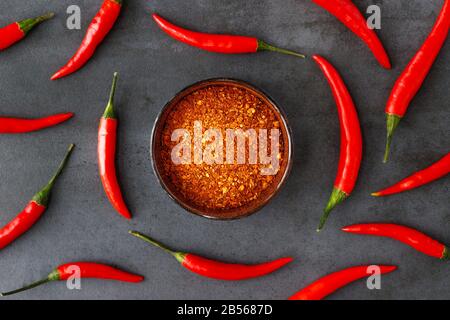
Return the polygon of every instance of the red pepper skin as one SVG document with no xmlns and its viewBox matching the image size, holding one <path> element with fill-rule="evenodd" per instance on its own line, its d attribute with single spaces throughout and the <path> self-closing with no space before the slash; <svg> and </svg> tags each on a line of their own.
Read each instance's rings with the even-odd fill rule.
<svg viewBox="0 0 450 320">
<path fill-rule="evenodd" d="M 52 12 L 47 14 L 39 17 L 28 19 L 18 22 L 13 23 L 0 29 L 0 51 L 8 48 L 21 40 L 26 36 L 29 31 L 42 22 L 47 20 L 53 17 L 54 15 Z"/>
<path fill-rule="evenodd" d="M 39 192 L 35 194 L 31 201 L 27 205 L 23 211 L 19 213 L 16 217 L 3 227 L 0 230 L 0 250 L 7 246 L 31 228 L 39 219 L 46 210 L 47 209 L 52 189 L 57 179 L 61 173 L 68 160 L 73 149 L 74 145 L 70 145 L 65 157 L 61 163 L 57 171 L 47 185 L 42 188 Z"/>
<path fill-rule="evenodd" d="M 342 228 L 342 231 L 350 233 L 366 235 L 371 235 L 391 238 L 400 241 L 425 254 L 439 259 L 446 260 L 450 259 L 448 248 L 444 245 L 424 234 L 414 229 L 395 224 L 372 223 L 374 224 L 356 224 Z"/>
<path fill-rule="evenodd" d="M 37 119 L 26 119 L 18 118 L 0 117 L 0 134 L 11 134 L 26 133 L 40 130 L 46 128 L 54 126 L 66 121 L 73 117 L 74 113 L 63 113 Z"/>
<path fill-rule="evenodd" d="M 187 269 L 192 272 L 205 277 L 220 280 L 233 281 L 244 280 L 263 276 L 271 273 L 279 269 L 294 260 L 290 257 L 287 257 L 264 263 L 255 265 L 248 265 L 224 263 L 205 258 L 194 254 L 174 251 L 162 244 L 143 234 L 136 231 L 129 231 L 130 234 L 164 250 L 173 256 Z"/>
<path fill-rule="evenodd" d="M 387 162 L 394 132 L 400 121 L 406 113 L 411 102 L 421 87 L 441 49 L 448 35 L 450 24 L 450 0 L 446 0 L 435 24 L 430 34 L 422 46 L 409 63 L 403 72 L 397 80 L 391 92 L 385 111 L 387 119 L 387 137 L 386 150 L 383 162 Z"/>
<path fill-rule="evenodd" d="M 114 111 L 113 101 L 114 97 L 117 80 L 117 73 L 115 73 L 109 101 L 103 116 L 100 121 L 98 136 L 98 157 L 99 173 L 104 190 L 110 202 L 117 212 L 127 219 L 131 219 L 131 214 L 126 205 L 119 185 L 116 173 L 115 159 L 117 138 L 117 127 L 118 123 Z"/>
<path fill-rule="evenodd" d="M 432 165 L 422 170 L 417 172 L 395 184 L 392 186 L 377 192 L 371 194 L 374 196 L 385 196 L 399 193 L 414 189 L 443 177 L 450 173 L 450 153 Z"/>
<path fill-rule="evenodd" d="M 358 266 L 349 268 L 328 275 L 317 280 L 289 298 L 289 300 L 321 300 L 347 284 L 366 277 L 370 275 L 368 272 L 369 265 L 365 265 L 363 266 Z M 380 270 L 380 274 L 384 274 L 389 273 L 397 269 L 397 266 L 379 266 Z"/>
<path fill-rule="evenodd" d="M 50 80 L 55 80 L 69 75 L 77 71 L 85 65 L 94 54 L 97 48 L 111 30 L 120 14 L 122 5 L 122 0 L 105 0 L 97 14 L 92 21 L 87 30 L 87 32 L 79 48 L 73 57 L 68 62 L 68 63 L 52 76 Z"/>
<path fill-rule="evenodd" d="M 314 54 L 313 60 L 317 63 L 327 79 L 330 86 L 337 106 L 339 117 L 341 132 L 341 140 L 339 164 L 332 194 L 322 217 L 317 232 L 322 229 L 330 213 L 334 207 L 346 199 L 353 191 L 359 172 L 362 156 L 362 151 L 363 147 L 361 129 L 356 109 L 351 96 L 338 72 L 327 60 L 320 56 Z"/>
<path fill-rule="evenodd" d="M 186 254 L 182 262 L 181 262 L 184 267 L 192 272 L 205 277 L 219 280 L 234 281 L 249 279 L 263 276 L 271 273 L 279 269 L 294 260 L 290 257 L 286 257 L 260 264 L 254 265 L 230 264 L 207 259 L 193 254 Z"/>
<path fill-rule="evenodd" d="M 311 0 L 316 4 L 322 7 L 334 16 L 354 33 L 362 40 L 363 40 L 373 53 L 380 65 L 387 69 L 391 69 L 391 65 L 389 57 L 380 40 L 374 31 L 367 26 L 367 22 L 365 18 L 351 0 Z"/>
<path fill-rule="evenodd" d="M 39 204 L 34 201 L 30 201 L 24 209 L 12 220 L 6 225 L 0 229 L 0 250 L 4 248 L 30 229 L 39 219 L 46 210 L 47 208 Z"/>
<path fill-rule="evenodd" d="M 272 51 L 305 58 L 305 55 L 288 50 L 278 48 L 266 43 L 265 42 L 254 37 L 203 33 L 191 31 L 180 27 L 173 24 L 156 14 L 153 14 L 152 16 L 157 25 L 170 36 L 179 41 L 187 44 L 207 51 L 226 54 L 235 54 L 254 53 L 265 50 Z"/>
<path fill-rule="evenodd" d="M 21 30 L 17 22 L 16 22 L 0 29 L 0 50 L 4 50 L 4 49 L 8 48 L 25 37 L 25 33 Z"/>
<path fill-rule="evenodd" d="M 28 290 L 49 282 L 56 281 L 64 281 L 74 276 L 74 268 L 78 268 L 80 272 L 79 276 L 83 279 L 88 278 L 92 278 L 110 280 L 114 280 L 123 282 L 138 283 L 143 281 L 145 277 L 123 271 L 119 269 L 103 264 L 88 262 L 72 262 L 59 266 L 48 275 L 47 278 L 43 279 L 26 286 L 19 289 L 0 294 L 0 296 L 7 296 Z"/>
<path fill-rule="evenodd" d="M 79 268 L 81 278 L 92 278 L 109 280 L 113 280 L 125 282 L 137 283 L 143 281 L 144 277 L 126 272 L 112 267 L 107 265 L 89 262 L 75 262 L 71 263 L 68 263 L 60 266 L 56 269 L 59 275 L 59 280 L 66 280 L 73 276 L 73 267 Z"/>
</svg>

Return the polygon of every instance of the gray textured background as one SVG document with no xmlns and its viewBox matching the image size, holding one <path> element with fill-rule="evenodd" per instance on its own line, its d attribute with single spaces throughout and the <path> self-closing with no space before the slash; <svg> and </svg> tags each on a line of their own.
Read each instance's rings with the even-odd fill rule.
<svg viewBox="0 0 450 320">
<path fill-rule="evenodd" d="M 383 70 L 363 43 L 335 19 L 309 1 L 293 0 L 250 0 L 128 1 L 116 26 L 89 64 L 76 74 L 53 83 L 48 79 L 75 51 L 101 1 L 1 0 L 0 5 L 0 25 L 53 10 L 58 16 L 36 29 L 25 40 L 0 54 L 0 115 L 36 117 L 58 112 L 73 111 L 77 117 L 62 126 L 28 135 L 0 136 L 0 221 L 2 225 L 15 216 L 52 173 L 70 142 L 78 145 L 66 171 L 57 184 L 50 208 L 39 222 L 22 238 L 0 252 L 0 290 L 9 290 L 43 277 L 56 265 L 70 261 L 89 260 L 109 263 L 146 275 L 146 282 L 136 285 L 94 280 L 82 282 L 82 291 L 68 291 L 63 283 L 49 285 L 14 297 L 34 299 L 213 299 L 284 299 L 315 279 L 330 272 L 358 264 L 387 263 L 399 265 L 399 270 L 383 278 L 381 291 L 368 291 L 363 280 L 336 292 L 330 299 L 450 299 L 449 265 L 421 254 L 395 241 L 344 234 L 338 228 L 356 222 L 391 221 L 418 228 L 444 242 L 450 243 L 449 178 L 444 179 L 414 191 L 383 199 L 371 198 L 370 192 L 388 185 L 433 162 L 449 151 L 449 43 L 445 45 L 422 89 L 396 133 L 391 160 L 386 166 L 381 162 L 385 140 L 384 106 L 395 79 L 426 37 L 442 5 L 443 0 L 356 0 L 362 10 L 374 2 L 382 6 L 382 30 L 378 32 L 396 67 L 391 71 Z M 210 221 L 185 212 L 164 193 L 153 174 L 149 157 L 149 140 L 153 121 L 162 107 L 176 92 L 193 82 L 212 77 L 232 77 L 248 81 L 269 93 L 286 110 L 295 138 L 295 161 L 291 175 L 280 194 L 265 208 L 253 216 L 233 222 Z M 335 176 L 339 151 L 339 126 L 335 105 L 324 77 L 313 62 L 275 54 L 229 56 L 207 53 L 174 41 L 159 30 L 149 17 L 153 10 L 181 25 L 199 30 L 254 35 L 274 44 L 310 54 L 318 53 L 327 57 L 341 72 L 357 105 L 363 128 L 365 151 L 359 181 L 351 198 L 338 208 L 321 234 L 315 232 L 319 217 L 328 199 Z M 126 234 L 132 228 L 148 233 L 172 246 L 227 261 L 255 263 L 287 255 L 295 257 L 295 262 L 278 272 L 263 278 L 242 282 L 222 282 L 201 278 L 184 270 L 169 256 Z M 104 195 L 97 172 L 96 149 L 97 126 L 108 96 L 112 74 L 116 69 L 121 75 L 117 96 L 117 109 L 120 120 L 118 163 L 123 189 L 135 218 L 129 223 L 115 213 Z M 75 2 L 82 8 L 82 31 L 71 31 L 65 28 L 66 8 Z"/>
</svg>

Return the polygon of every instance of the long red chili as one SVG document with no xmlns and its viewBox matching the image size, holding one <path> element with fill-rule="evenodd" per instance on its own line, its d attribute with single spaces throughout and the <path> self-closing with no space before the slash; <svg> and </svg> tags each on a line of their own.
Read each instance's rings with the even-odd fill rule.
<svg viewBox="0 0 450 320">
<path fill-rule="evenodd" d="M 185 29 L 175 25 L 164 19 L 160 16 L 156 14 L 152 14 L 153 18 L 160 28 L 173 38 L 187 44 L 204 50 L 219 53 L 232 54 L 255 53 L 259 51 L 271 51 L 295 56 L 305 58 L 303 54 L 276 47 L 254 37 L 204 33 L 196 32 Z"/>
<path fill-rule="evenodd" d="M 11 46 L 24 38 L 28 33 L 30 31 L 36 26 L 42 22 L 47 20 L 53 17 L 55 13 L 47 13 L 47 14 L 34 18 L 26 19 L 19 22 L 15 22 L 11 24 L 0 29 L 0 51 L 1 51 Z"/>
<path fill-rule="evenodd" d="M 326 297 L 342 287 L 357 280 L 367 277 L 371 275 L 369 265 L 365 265 L 361 266 L 357 266 L 345 269 L 328 275 L 317 280 L 289 298 L 289 300 L 320 300 Z M 398 268 L 395 266 L 386 266 L 380 265 L 380 274 L 390 273 Z"/>
<path fill-rule="evenodd" d="M 131 234 L 149 243 L 162 249 L 175 257 L 177 261 L 181 263 L 183 267 L 195 273 L 205 277 L 221 280 L 226 280 L 230 281 L 241 280 L 264 276 L 277 270 L 294 260 L 290 257 L 287 257 L 264 263 L 255 265 L 230 264 L 204 258 L 200 256 L 191 253 L 179 252 L 170 249 L 164 245 L 154 240 L 147 236 L 136 231 L 130 231 Z"/>
<path fill-rule="evenodd" d="M 49 274 L 46 278 L 16 290 L 4 293 L 1 293 L 1 296 L 7 296 L 28 290 L 49 282 L 56 281 L 64 281 L 77 275 L 81 278 L 92 278 L 134 283 L 142 282 L 145 279 L 142 276 L 126 272 L 116 268 L 103 264 L 88 262 L 72 262 L 59 266 Z"/>
<path fill-rule="evenodd" d="M 100 122 L 98 134 L 98 158 L 99 172 L 103 187 L 108 198 L 113 207 L 124 217 L 131 220 L 131 214 L 127 207 L 123 198 L 116 174 L 115 158 L 117 138 L 117 130 L 118 122 L 114 110 L 114 98 L 118 76 L 117 71 L 114 75 L 109 101 Z"/>
<path fill-rule="evenodd" d="M 326 10 L 334 16 L 346 26 L 362 40 L 363 40 L 373 53 L 380 65 L 387 69 L 391 69 L 391 65 L 390 60 L 382 43 L 374 31 L 368 27 L 367 22 L 365 18 L 351 0 L 312 0 L 312 1 Z"/>
<path fill-rule="evenodd" d="M 362 158 L 362 146 L 363 148 L 361 129 L 356 109 L 351 96 L 346 87 L 344 82 L 338 72 L 327 60 L 320 56 L 314 54 L 313 59 L 319 66 L 327 79 L 332 91 L 334 99 L 336 103 L 339 115 L 341 136 L 340 157 L 337 175 L 331 196 L 322 216 L 317 231 L 322 229 L 330 213 L 334 207 L 342 202 L 350 195 L 354 188 L 357 179 Z"/>
<path fill-rule="evenodd" d="M 435 24 L 430 34 L 422 46 L 409 63 L 406 68 L 397 80 L 390 95 L 385 111 L 387 119 L 387 136 L 386 149 L 383 162 L 387 162 L 393 137 L 394 132 L 407 110 L 411 102 L 421 87 L 441 49 L 448 35 L 450 24 L 450 0 L 446 0 Z"/>
<path fill-rule="evenodd" d="M 439 259 L 446 260 L 450 260 L 450 254 L 446 246 L 428 236 L 414 229 L 400 225 L 395 224 L 375 223 L 370 224 L 356 224 L 342 228 L 342 231 L 356 234 L 371 235 L 391 238 L 400 241 L 425 254 Z"/>
<path fill-rule="evenodd" d="M 50 180 L 39 192 L 34 195 L 32 199 L 24 209 L 12 220 L 0 230 L 0 249 L 3 249 L 31 228 L 39 219 L 46 210 L 49 203 L 51 192 L 57 179 L 62 172 L 63 169 L 67 163 L 74 146 L 75 145 L 71 144 L 64 158 L 53 177 Z"/>
<path fill-rule="evenodd" d="M 0 117 L 0 134 L 11 134 L 32 132 L 57 125 L 68 120 L 73 117 L 74 113 L 61 113 L 37 119 L 9 118 L 11 117 Z"/>
<path fill-rule="evenodd" d="M 422 170 L 417 172 L 395 184 L 392 186 L 377 192 L 371 194 L 374 196 L 385 196 L 399 193 L 420 187 L 421 186 L 429 183 L 445 176 L 450 173 L 450 153 L 449 153 L 432 165 Z"/>
<path fill-rule="evenodd" d="M 52 76 L 50 80 L 55 80 L 71 74 L 75 72 L 84 66 L 94 54 L 97 48 L 113 27 L 121 11 L 122 4 L 122 0 L 104 0 L 104 1 L 99 11 L 90 24 L 79 48 L 73 57 L 68 62 L 68 63 Z"/>
</svg>

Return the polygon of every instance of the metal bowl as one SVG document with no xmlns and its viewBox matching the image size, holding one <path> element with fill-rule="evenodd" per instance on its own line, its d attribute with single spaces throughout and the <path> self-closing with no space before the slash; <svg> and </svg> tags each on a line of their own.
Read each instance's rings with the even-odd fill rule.
<svg viewBox="0 0 450 320">
<path fill-rule="evenodd" d="M 269 96 L 253 86 L 243 81 L 239 80 L 224 78 L 216 78 L 198 82 L 182 90 L 171 99 L 164 107 L 156 119 L 154 125 L 151 138 L 151 156 L 154 173 L 158 178 L 161 185 L 171 198 L 187 211 L 200 216 L 213 219 L 224 220 L 230 220 L 244 217 L 256 212 L 268 203 L 280 189 L 286 180 L 290 172 L 292 165 L 292 158 L 293 148 L 291 131 L 288 125 L 285 114 Z M 161 150 L 162 140 L 162 135 L 167 117 L 173 109 L 183 98 L 200 89 L 211 86 L 222 86 L 225 85 L 238 87 L 249 91 L 271 107 L 279 119 L 282 133 L 284 148 L 284 160 L 275 179 L 265 191 L 261 193 L 260 197 L 242 206 L 229 209 L 211 209 L 193 204 L 180 193 L 172 182 L 165 175 L 162 166 L 162 161 L 159 150 Z"/>
</svg>

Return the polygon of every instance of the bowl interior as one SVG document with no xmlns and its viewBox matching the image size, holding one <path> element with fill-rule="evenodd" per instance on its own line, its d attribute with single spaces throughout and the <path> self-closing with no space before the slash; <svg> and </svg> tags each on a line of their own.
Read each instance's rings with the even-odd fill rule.
<svg viewBox="0 0 450 320">
<path fill-rule="evenodd" d="M 230 79 L 212 79 L 196 83 L 183 90 L 167 103 L 156 120 L 153 130 L 151 143 L 152 159 L 154 171 L 164 189 L 177 203 L 190 212 L 204 217 L 223 220 L 234 219 L 250 215 L 258 210 L 266 204 L 277 192 L 289 174 L 292 160 L 292 144 L 290 131 L 284 115 L 275 103 L 264 93 L 250 85 L 242 81 Z M 267 189 L 261 192 L 258 198 L 238 207 L 227 209 L 215 209 L 203 207 L 195 204 L 184 196 L 173 183 L 166 174 L 163 164 L 164 160 L 161 155 L 161 150 L 164 142 L 162 137 L 166 122 L 169 115 L 181 100 L 195 91 L 210 86 L 232 86 L 247 90 L 260 99 L 269 107 L 273 110 L 280 124 L 281 136 L 284 145 L 283 154 L 283 160 L 280 164 L 280 169 Z"/>
</svg>

